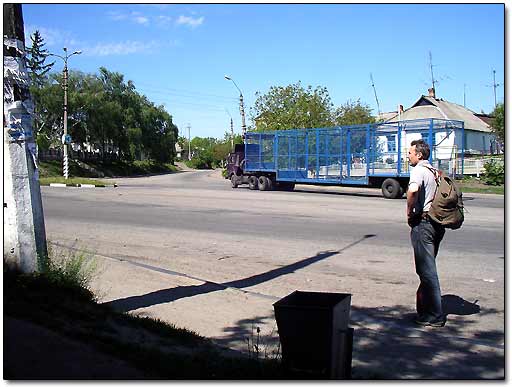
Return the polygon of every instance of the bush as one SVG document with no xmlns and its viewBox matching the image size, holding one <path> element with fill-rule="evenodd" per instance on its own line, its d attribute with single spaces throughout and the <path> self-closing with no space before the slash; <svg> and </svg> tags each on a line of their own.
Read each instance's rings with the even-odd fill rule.
<svg viewBox="0 0 512 387">
<path fill-rule="evenodd" d="M 490 160 L 484 164 L 485 174 L 483 178 L 486 184 L 495 186 L 499 185 L 503 185 L 505 181 L 504 165 L 498 163 L 494 160 Z"/>
<path fill-rule="evenodd" d="M 93 258 L 91 253 L 79 252 L 73 252 L 70 250 L 55 249 L 48 245 L 48 255 L 47 259 L 42 260 L 41 271 L 52 282 L 60 286 L 72 288 L 81 288 L 89 291 L 89 286 L 97 270 L 97 263 Z"/>
</svg>

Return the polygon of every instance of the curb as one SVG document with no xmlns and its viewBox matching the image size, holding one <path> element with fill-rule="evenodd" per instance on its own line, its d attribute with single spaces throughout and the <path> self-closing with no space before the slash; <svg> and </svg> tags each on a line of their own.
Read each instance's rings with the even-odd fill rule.
<svg viewBox="0 0 512 387">
<path fill-rule="evenodd" d="M 116 184 L 109 186 L 101 184 L 96 185 L 92 184 L 73 184 L 55 183 L 50 183 L 49 186 L 52 187 L 59 187 L 63 188 L 67 187 L 84 188 L 100 188 L 113 187 L 115 188 L 119 186 Z"/>
</svg>

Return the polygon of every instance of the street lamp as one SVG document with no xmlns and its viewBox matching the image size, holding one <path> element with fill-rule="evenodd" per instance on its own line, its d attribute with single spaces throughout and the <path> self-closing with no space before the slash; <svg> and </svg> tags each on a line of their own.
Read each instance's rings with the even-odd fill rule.
<svg viewBox="0 0 512 387">
<path fill-rule="evenodd" d="M 241 91 L 235 82 L 232 78 L 226 75 L 225 74 L 224 78 L 233 82 L 233 83 L 240 93 L 240 110 L 242 122 L 242 135 L 244 142 L 245 140 L 246 129 L 245 120 L 245 114 L 244 107 L 243 96 Z"/>
<path fill-rule="evenodd" d="M 64 101 L 63 112 L 64 130 L 64 134 L 62 139 L 63 145 L 63 174 L 66 180 L 68 177 L 69 171 L 68 160 L 67 137 L 67 87 L 68 73 L 67 62 L 70 57 L 74 55 L 78 55 L 82 53 L 82 50 L 76 51 L 69 55 L 67 53 L 67 49 L 65 46 L 63 49 L 64 53 L 64 57 L 56 54 L 49 54 L 50 56 L 54 56 L 59 58 L 64 61 L 63 77 Z"/>
</svg>

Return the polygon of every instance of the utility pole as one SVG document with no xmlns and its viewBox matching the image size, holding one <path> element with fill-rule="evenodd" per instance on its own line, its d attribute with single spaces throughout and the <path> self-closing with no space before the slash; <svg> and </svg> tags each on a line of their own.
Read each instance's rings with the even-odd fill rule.
<svg viewBox="0 0 512 387">
<path fill-rule="evenodd" d="M 496 75 L 496 70 L 493 70 L 493 80 L 494 96 L 494 100 L 495 110 L 497 105 L 496 88 L 499 86 L 501 86 L 501 84 L 496 84 L 495 73 Z"/>
<path fill-rule="evenodd" d="M 231 134 L 231 149 L 233 152 L 234 148 L 234 134 L 233 119 L 231 118 L 230 117 Z"/>
<path fill-rule="evenodd" d="M 242 123 L 241 121 L 242 131 L 242 139 L 245 141 L 246 130 L 245 117 L 244 103 L 243 99 L 243 95 L 240 89 L 232 78 L 226 75 L 225 75 L 224 79 L 232 81 L 235 86 L 238 90 L 240 94 L 239 96 L 240 104 L 240 111 L 241 117 Z"/>
<path fill-rule="evenodd" d="M 81 51 L 76 51 L 69 55 L 67 53 L 67 48 L 64 46 L 63 50 L 65 54 L 62 56 L 55 54 L 48 54 L 51 56 L 55 56 L 60 58 L 64 61 L 63 78 L 64 99 L 63 112 L 63 121 L 64 133 L 62 137 L 63 149 L 63 174 L 66 180 L 69 175 L 68 152 L 68 144 L 70 140 L 68 136 L 67 127 L 68 122 L 67 115 L 67 100 L 68 78 L 68 68 L 67 64 L 68 60 L 71 56 L 81 54 Z"/>
<path fill-rule="evenodd" d="M 189 123 L 187 127 L 188 129 L 188 159 L 190 162 L 191 158 L 191 147 L 190 142 L 191 144 L 190 131 L 191 128 Z"/>
<path fill-rule="evenodd" d="M 4 227 L 4 267 L 19 270 L 24 273 L 31 273 L 42 269 L 47 256 L 47 250 L 44 218 L 38 174 L 35 140 L 33 135 L 32 118 L 34 107 L 29 90 L 30 83 L 26 68 L 22 4 L 3 4 L 4 40 Z"/>
<path fill-rule="evenodd" d="M 233 120 L 228 110 L 228 109 L 225 108 L 226 113 L 229 115 L 230 119 L 231 138 L 231 151 L 235 150 L 234 149 L 234 133 Z"/>
</svg>

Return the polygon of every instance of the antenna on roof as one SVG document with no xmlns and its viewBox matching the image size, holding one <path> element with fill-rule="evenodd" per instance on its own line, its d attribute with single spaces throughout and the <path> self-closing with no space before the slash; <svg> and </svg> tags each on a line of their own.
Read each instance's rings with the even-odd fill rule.
<svg viewBox="0 0 512 387">
<path fill-rule="evenodd" d="M 466 106 L 466 84 L 464 84 L 464 93 L 463 104 L 465 108 Z"/>
<path fill-rule="evenodd" d="M 376 89 L 375 87 L 373 77 L 371 72 L 370 75 L 371 83 L 373 88 L 376 101 L 378 109 L 378 115 L 380 116 L 381 113 L 379 101 L 377 96 Z"/>
<path fill-rule="evenodd" d="M 434 79 L 433 68 L 434 66 L 432 62 L 432 55 L 430 50 L 429 52 L 429 64 L 431 75 L 432 88 L 435 89 L 435 83 L 438 83 L 438 81 Z"/>
</svg>

